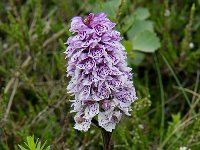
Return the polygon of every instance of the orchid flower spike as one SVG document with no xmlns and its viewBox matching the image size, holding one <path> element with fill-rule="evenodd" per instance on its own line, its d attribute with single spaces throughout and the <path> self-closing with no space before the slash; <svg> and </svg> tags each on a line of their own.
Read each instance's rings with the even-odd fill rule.
<svg viewBox="0 0 200 150">
<path fill-rule="evenodd" d="M 126 59 L 127 58 L 124 46 L 120 42 L 122 39 L 119 32 L 113 29 L 116 25 L 107 18 L 105 13 L 100 13 L 96 14 L 90 13 L 86 19 L 79 16 L 72 18 L 70 31 L 75 35 L 68 38 L 67 42 L 68 46 L 65 52 L 68 59 L 67 74 L 71 79 L 67 88 L 70 93 L 75 96 L 75 100 L 71 100 L 72 104 L 72 108 L 71 112 L 75 112 L 75 124 L 74 128 L 81 131 L 86 131 L 90 128 L 91 122 L 94 117 L 98 120 L 98 124 L 107 131 L 110 132 L 115 128 L 116 124 L 120 122 L 122 114 L 130 115 L 131 108 L 131 104 L 137 99 L 135 89 L 133 85 L 131 70 L 127 65 Z"/>
</svg>

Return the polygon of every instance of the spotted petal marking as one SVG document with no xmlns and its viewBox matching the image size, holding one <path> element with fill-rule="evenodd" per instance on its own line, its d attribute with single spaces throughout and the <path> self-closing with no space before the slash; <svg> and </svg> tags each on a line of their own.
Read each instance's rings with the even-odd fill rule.
<svg viewBox="0 0 200 150">
<path fill-rule="evenodd" d="M 98 115 L 98 124 L 107 131 L 112 132 L 116 125 L 120 121 L 122 114 L 130 115 L 131 108 L 131 104 L 137 99 L 135 89 L 133 85 L 131 69 L 127 65 L 125 47 L 119 42 L 123 39 L 120 36 L 120 32 L 114 30 L 115 24 L 108 19 L 106 13 L 103 12 L 98 14 L 90 13 L 85 19 L 79 16 L 72 18 L 70 30 L 74 35 L 69 37 L 66 43 L 68 46 L 65 52 L 68 61 L 67 72 L 67 76 L 72 77 L 67 88 L 68 92 L 75 97 L 72 101 L 71 112 L 76 113 L 74 120 L 76 121 L 74 128 L 81 131 L 86 131 L 90 128 L 91 120 Z"/>
</svg>

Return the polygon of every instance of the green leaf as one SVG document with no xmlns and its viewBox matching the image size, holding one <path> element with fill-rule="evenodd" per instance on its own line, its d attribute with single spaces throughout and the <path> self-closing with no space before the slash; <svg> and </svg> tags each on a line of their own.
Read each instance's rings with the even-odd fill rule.
<svg viewBox="0 0 200 150">
<path fill-rule="evenodd" d="M 117 10 L 119 5 L 120 0 L 109 0 L 109 1 L 102 3 L 98 2 L 100 3 L 97 3 L 93 10 L 93 12 L 97 13 L 102 12 L 103 12 L 107 13 L 109 17 L 114 18 L 116 17 Z"/>
<path fill-rule="evenodd" d="M 127 52 L 132 52 L 133 48 L 133 46 L 131 41 L 123 41 L 123 43 L 122 43 L 125 48 Z"/>
<path fill-rule="evenodd" d="M 173 121 L 169 122 L 169 127 L 168 125 L 167 131 L 165 136 L 168 137 L 168 136 L 172 136 L 172 134 L 174 130 L 178 125 L 178 123 L 179 125 L 181 120 L 181 116 L 180 112 L 176 114 L 172 114 L 172 120 Z"/>
<path fill-rule="evenodd" d="M 21 150 L 27 150 L 27 149 L 21 146 L 21 145 L 17 145 L 19 146 Z"/>
<path fill-rule="evenodd" d="M 153 32 L 153 23 L 151 21 L 139 20 L 135 20 L 132 26 L 128 32 L 127 34 L 129 39 L 131 40 L 132 39 L 140 33 L 145 30 L 148 30 Z"/>
<path fill-rule="evenodd" d="M 129 31 L 131 35 L 132 33 L 130 32 L 133 32 L 138 31 L 138 32 L 142 30 L 147 29 L 152 31 L 153 29 L 153 23 L 150 21 L 145 21 L 145 19 L 147 19 L 150 15 L 149 10 L 146 8 L 137 8 L 135 12 L 129 15 L 125 16 L 123 20 L 121 21 L 123 22 L 122 31 L 125 32 L 130 28 L 132 28 Z"/>
<path fill-rule="evenodd" d="M 129 59 L 128 57 L 128 62 L 131 62 L 129 63 L 136 65 L 137 67 L 140 63 L 141 64 L 145 57 L 145 54 L 141 52 L 137 51 L 132 51 L 133 55 L 133 56 L 134 57 Z"/>
<path fill-rule="evenodd" d="M 27 143 L 25 142 L 24 141 L 25 145 L 29 148 L 27 149 L 25 148 L 20 145 L 17 146 L 19 146 L 21 150 L 50 150 L 50 146 L 49 146 L 45 148 L 46 142 L 45 140 L 45 142 L 42 146 L 41 141 L 39 141 L 39 137 L 36 141 L 35 143 L 34 138 L 34 136 L 28 136 L 27 139 Z"/>
<path fill-rule="evenodd" d="M 35 145 L 37 145 L 36 148 L 36 150 L 43 150 L 41 147 L 41 142 L 39 142 Z"/>
<path fill-rule="evenodd" d="M 150 15 L 149 10 L 146 8 L 139 8 L 135 11 L 134 15 L 136 16 L 136 19 L 140 20 L 144 20 L 148 18 Z"/>
<path fill-rule="evenodd" d="M 33 137 L 29 136 L 28 135 L 27 140 L 28 144 L 30 149 L 33 150 L 35 150 L 36 146 L 35 142 L 34 141 L 34 135 Z"/>
<path fill-rule="evenodd" d="M 41 150 L 43 150 L 46 144 L 46 141 L 45 141 L 41 148 Z"/>
<path fill-rule="evenodd" d="M 50 150 L 50 146 L 49 146 L 44 150 Z"/>
<path fill-rule="evenodd" d="M 125 16 L 121 21 L 123 25 L 122 25 L 121 29 L 123 33 L 127 32 L 132 26 L 135 20 L 135 17 L 132 13 L 131 15 Z"/>
<path fill-rule="evenodd" d="M 156 51 L 160 46 L 160 42 L 158 37 L 157 37 L 155 33 L 154 33 L 150 31 L 146 30 L 144 31 L 139 34 L 132 40 L 133 44 L 133 48 L 134 50 L 138 50 L 143 52 L 147 52 L 151 53 Z"/>
<path fill-rule="evenodd" d="M 140 52 L 137 51 L 133 51 L 133 46 L 131 41 L 123 41 L 123 44 L 126 50 L 128 58 L 128 62 L 131 64 L 138 65 L 144 60 L 144 54 Z"/>
<path fill-rule="evenodd" d="M 139 8 L 133 13 L 135 14 L 130 15 L 128 21 L 126 21 L 124 22 L 123 31 L 127 31 L 127 35 L 130 42 L 131 41 L 133 46 L 133 50 L 137 50 L 139 51 L 152 53 L 160 47 L 160 43 L 159 39 L 154 32 L 153 23 L 152 21 L 146 20 L 150 15 L 149 10 L 145 8 Z M 140 58 L 142 58 L 141 60 L 144 58 L 142 57 Z"/>
<path fill-rule="evenodd" d="M 172 117 L 173 123 L 178 124 L 176 123 L 180 123 L 179 122 L 181 118 L 181 117 L 180 113 L 176 113 L 178 114 L 172 114 Z"/>
</svg>

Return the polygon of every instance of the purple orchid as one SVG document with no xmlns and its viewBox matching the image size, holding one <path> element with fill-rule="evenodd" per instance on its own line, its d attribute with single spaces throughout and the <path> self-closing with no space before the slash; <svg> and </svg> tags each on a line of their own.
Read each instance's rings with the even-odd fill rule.
<svg viewBox="0 0 200 150">
<path fill-rule="evenodd" d="M 112 132 L 116 125 L 120 121 L 122 114 L 130 115 L 131 108 L 131 104 L 137 99 L 135 89 L 132 80 L 131 68 L 127 67 L 125 47 L 119 42 L 123 39 L 120 36 L 120 32 L 113 30 L 116 25 L 107 18 L 105 13 L 94 14 L 90 13 L 86 19 L 77 16 L 77 17 L 72 18 L 70 32 L 74 33 L 77 35 L 69 37 L 67 42 L 68 46 L 65 52 L 68 59 L 67 76 L 71 76 L 71 80 L 67 88 L 70 93 L 75 96 L 75 100 L 71 100 L 73 109 L 71 112 L 75 112 L 76 114 L 74 118 L 76 123 L 74 128 L 81 131 L 87 131 L 90 127 L 91 122 L 93 117 L 97 116 L 99 125 L 107 131 Z"/>
</svg>

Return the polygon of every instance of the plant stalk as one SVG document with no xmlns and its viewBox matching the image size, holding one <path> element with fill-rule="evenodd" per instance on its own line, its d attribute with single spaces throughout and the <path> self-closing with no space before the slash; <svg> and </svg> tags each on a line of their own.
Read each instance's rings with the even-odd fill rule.
<svg viewBox="0 0 200 150">
<path fill-rule="evenodd" d="M 103 141 L 103 144 L 104 150 L 113 150 L 113 144 L 111 139 L 112 133 L 113 132 L 107 132 L 105 129 L 101 128 L 102 137 Z"/>
<path fill-rule="evenodd" d="M 94 125 L 100 129 L 101 129 L 102 136 L 103 142 L 103 150 L 113 150 L 114 148 L 111 138 L 112 134 L 112 132 L 109 132 L 104 129 L 100 126 L 98 125 L 98 121 L 94 119 L 93 118 L 92 122 Z"/>
</svg>

